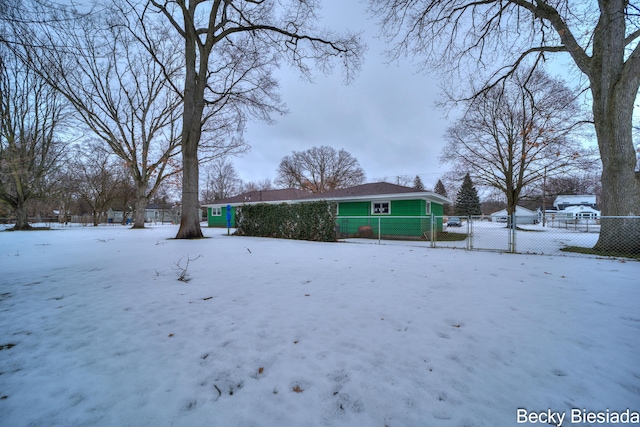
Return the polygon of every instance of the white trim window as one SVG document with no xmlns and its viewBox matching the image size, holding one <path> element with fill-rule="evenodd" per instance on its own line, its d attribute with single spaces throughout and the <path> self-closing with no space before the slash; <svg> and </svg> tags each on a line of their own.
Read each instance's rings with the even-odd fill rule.
<svg viewBox="0 0 640 427">
<path fill-rule="evenodd" d="M 379 202 L 372 202 L 372 214 L 375 215 L 389 215 L 390 213 L 390 202 L 388 201 L 383 201 Z"/>
<path fill-rule="evenodd" d="M 221 207 L 211 207 L 211 216 L 221 216 Z"/>
<path fill-rule="evenodd" d="M 425 215 L 431 215 L 431 202 L 427 201 L 426 202 Z"/>
</svg>

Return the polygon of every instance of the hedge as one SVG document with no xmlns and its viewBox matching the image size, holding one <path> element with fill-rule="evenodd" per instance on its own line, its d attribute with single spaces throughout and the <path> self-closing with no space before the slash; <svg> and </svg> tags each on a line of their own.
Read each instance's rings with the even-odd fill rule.
<svg viewBox="0 0 640 427">
<path fill-rule="evenodd" d="M 307 202 L 292 204 L 264 204 L 244 205 L 236 208 L 236 215 L 237 229 L 235 234 L 240 235 L 316 241 L 337 241 L 336 226 L 336 203 L 320 201 L 318 202 Z"/>
</svg>

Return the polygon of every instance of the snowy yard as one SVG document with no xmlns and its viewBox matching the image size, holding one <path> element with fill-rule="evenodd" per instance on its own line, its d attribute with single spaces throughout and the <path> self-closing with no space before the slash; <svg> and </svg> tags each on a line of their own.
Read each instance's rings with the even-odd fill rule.
<svg viewBox="0 0 640 427">
<path fill-rule="evenodd" d="M 542 224 L 528 224 L 518 226 L 516 233 L 516 251 L 520 253 L 554 254 L 567 256 L 568 252 L 563 252 L 559 249 L 569 246 L 592 247 L 596 244 L 599 236 L 599 227 L 592 226 L 589 232 L 577 231 L 570 228 L 543 227 Z M 504 223 L 474 221 L 472 230 L 473 236 L 472 245 L 474 249 L 487 250 L 509 251 L 509 235 L 511 231 Z M 467 241 L 460 241 L 456 242 L 437 242 L 437 247 L 452 247 L 467 248 Z M 461 228 L 447 230 L 450 232 L 467 234 L 467 226 L 466 221 Z"/>
<path fill-rule="evenodd" d="M 158 225 L 142 231 L 107 225 L 48 231 L 0 232 L 0 426 L 508 426 L 517 425 L 517 410 L 566 413 L 563 425 L 588 425 L 569 421 L 571 409 L 599 412 L 640 411 L 640 262 L 579 257 L 516 255 L 397 245 L 362 245 L 346 243 L 319 243 L 227 236 L 224 229 L 203 229 L 208 238 L 196 241 L 171 240 L 178 228 Z M 178 262 L 184 269 L 189 258 L 185 281 L 179 281 Z"/>
</svg>

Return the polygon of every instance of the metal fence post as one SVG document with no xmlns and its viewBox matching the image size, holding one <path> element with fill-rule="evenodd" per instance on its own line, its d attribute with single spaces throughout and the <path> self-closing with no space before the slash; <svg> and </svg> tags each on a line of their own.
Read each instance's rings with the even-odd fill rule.
<svg viewBox="0 0 640 427">
<path fill-rule="evenodd" d="M 510 236 L 510 243 L 509 252 L 511 253 L 515 253 L 516 251 L 516 229 L 517 225 L 516 220 L 516 215 L 514 211 L 511 215 L 511 219 L 510 224 L 511 228 L 509 232 Z"/>
<path fill-rule="evenodd" d="M 472 217 L 470 214 L 467 218 L 467 223 L 468 249 L 471 250 L 473 249 L 473 228 Z"/>
<path fill-rule="evenodd" d="M 378 217 L 378 243 L 380 246 L 381 242 L 381 217 Z"/>
<path fill-rule="evenodd" d="M 430 246 L 431 248 L 435 248 L 435 243 L 436 223 L 436 219 L 434 215 L 432 213 L 431 217 L 430 232 Z"/>
</svg>

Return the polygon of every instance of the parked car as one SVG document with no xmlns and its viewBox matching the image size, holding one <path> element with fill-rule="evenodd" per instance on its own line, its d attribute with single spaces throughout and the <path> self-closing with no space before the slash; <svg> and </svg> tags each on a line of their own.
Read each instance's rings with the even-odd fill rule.
<svg viewBox="0 0 640 427">
<path fill-rule="evenodd" d="M 449 217 L 447 223 L 447 227 L 461 227 L 462 225 L 460 217 Z"/>
</svg>

